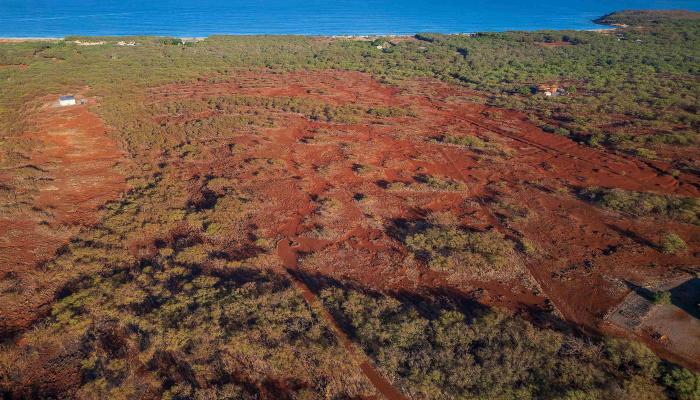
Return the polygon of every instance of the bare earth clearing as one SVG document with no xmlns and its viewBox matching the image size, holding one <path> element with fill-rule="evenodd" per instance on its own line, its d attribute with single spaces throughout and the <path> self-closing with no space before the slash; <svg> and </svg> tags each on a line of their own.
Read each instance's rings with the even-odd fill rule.
<svg viewBox="0 0 700 400">
<path fill-rule="evenodd" d="M 519 113 L 487 107 L 475 102 L 473 93 L 431 80 L 414 80 L 400 84 L 398 88 L 383 86 L 365 74 L 337 72 L 302 72 L 283 75 L 251 73 L 234 77 L 229 82 L 170 85 L 152 90 L 146 101 L 155 103 L 183 99 L 205 99 L 226 94 L 259 97 L 300 97 L 338 106 L 353 104 L 368 108 L 392 107 L 412 111 L 408 115 L 380 119 L 369 115 L 354 123 L 321 122 L 293 113 L 279 113 L 280 126 L 231 138 L 236 147 L 229 153 L 222 150 L 224 143 L 212 144 L 211 154 L 200 157 L 211 161 L 185 161 L 180 169 L 185 180 L 210 174 L 230 178 L 255 206 L 240 228 L 255 227 L 258 234 L 276 242 L 290 241 L 298 262 L 299 275 L 312 280 L 316 274 L 356 282 L 365 287 L 392 292 L 420 292 L 447 289 L 469 294 L 485 304 L 527 312 L 555 308 L 566 319 L 593 330 L 605 329 L 599 324 L 603 315 L 629 293 L 626 281 L 640 282 L 676 274 L 675 270 L 696 264 L 699 238 L 697 227 L 665 220 L 630 217 L 596 208 L 573 195 L 576 189 L 595 186 L 697 197 L 699 177 L 685 173 L 671 178 L 667 164 L 652 164 L 590 148 L 540 130 Z M 511 270 L 486 274 L 446 275 L 432 271 L 410 255 L 399 239 L 408 223 L 442 211 L 452 213 L 460 225 L 477 230 L 496 229 L 515 241 L 526 240 L 537 249 L 530 255 L 513 260 Z M 687 241 L 691 251 L 674 257 L 662 254 L 656 244 L 665 230 L 677 232 Z M 477 146 L 452 145 L 439 139 L 446 134 L 457 137 L 477 137 L 484 143 Z M 423 175 L 460 183 L 459 188 L 433 188 L 420 183 Z M 213 115 L 197 115 L 159 116 L 158 121 L 170 120 L 179 124 Z M 658 350 L 663 346 L 650 342 Z"/>
<path fill-rule="evenodd" d="M 0 333 L 4 335 L 28 327 L 38 315 L 47 312 L 55 292 L 63 283 L 60 278 L 47 280 L 40 266 L 48 260 L 83 226 L 98 223 L 97 210 L 104 203 L 115 198 L 126 189 L 124 178 L 112 168 L 123 158 L 123 154 L 109 137 L 101 120 L 84 105 L 62 108 L 50 101 L 56 96 L 44 98 L 44 105 L 33 112 L 31 128 L 24 136 L 32 142 L 32 151 L 25 165 L 0 172 L 0 185 L 13 189 L 13 200 L 7 203 L 12 207 L 0 220 L 3 229 L 0 235 L 0 273 L 13 276 L 16 287 L 23 287 L 24 291 L 13 293 L 15 298 L 2 298 L 4 306 L 0 310 Z"/>
</svg>

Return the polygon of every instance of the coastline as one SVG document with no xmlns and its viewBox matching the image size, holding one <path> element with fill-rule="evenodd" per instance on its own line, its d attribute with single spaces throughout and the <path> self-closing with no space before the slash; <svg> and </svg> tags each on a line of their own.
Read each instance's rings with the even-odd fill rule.
<svg viewBox="0 0 700 400">
<path fill-rule="evenodd" d="M 153 35 L 148 34 L 140 35 L 136 34 L 132 35 L 67 35 L 63 37 L 0 37 L 0 43 L 10 43 L 33 42 L 44 41 L 48 42 L 65 41 L 76 41 L 68 38 L 90 38 L 113 39 L 121 39 L 142 37 L 151 38 L 171 38 L 180 39 L 183 41 L 202 41 L 215 36 L 227 36 L 250 37 L 261 36 L 280 37 L 291 36 L 345 40 L 372 40 L 378 38 L 394 38 L 399 39 L 412 38 L 421 32 L 414 33 L 404 33 L 400 34 L 392 33 L 383 34 L 379 33 L 367 34 L 346 34 L 334 35 L 330 34 L 326 35 L 320 34 L 252 34 L 220 33 L 203 36 Z M 434 32 L 441 34 L 459 36 L 471 36 L 484 33 L 525 32 L 544 32 L 548 31 L 555 32 L 568 31 L 577 32 L 608 32 L 617 30 L 621 28 L 620 26 L 614 26 L 602 25 L 606 27 L 591 29 L 552 29 L 543 30 L 539 29 L 530 31 L 522 30 L 484 31 L 466 32 Z"/>
<path fill-rule="evenodd" d="M 313 7 L 297 7 L 287 0 L 271 0 L 271 4 L 246 1 L 247 7 L 237 7 L 233 3 L 213 0 L 209 7 L 197 7 L 160 1 L 148 2 L 102 2 L 91 4 L 71 4 L 54 0 L 47 0 L 48 4 L 56 2 L 56 12 L 43 8 L 31 9 L 12 4 L 2 5 L 0 41 L 59 40 L 75 37 L 156 37 L 179 38 L 223 36 L 269 36 L 339 37 L 352 38 L 365 36 L 378 37 L 411 36 L 417 33 L 439 33 L 449 35 L 482 33 L 558 31 L 588 31 L 597 30 L 607 23 L 619 22 L 614 19 L 602 22 L 619 8 L 633 11 L 656 10 L 672 11 L 676 13 L 700 11 L 698 0 L 671 0 L 672 4 L 662 0 L 629 0 L 624 5 L 600 4 L 574 4 L 565 6 L 552 0 L 544 2 L 534 9 L 530 6 L 514 0 L 495 1 L 476 8 L 472 2 L 438 2 L 431 6 L 416 0 L 407 1 L 398 6 L 387 0 L 376 4 L 361 2 L 350 4 L 320 2 Z"/>
<path fill-rule="evenodd" d="M 65 40 L 65 37 L 61 38 L 57 37 L 0 37 L 0 43 L 14 43 L 18 42 L 37 41 L 60 41 Z"/>
<path fill-rule="evenodd" d="M 574 32 L 607 32 L 626 27 L 619 24 L 607 24 L 600 21 L 605 16 L 587 21 L 598 27 L 562 28 L 502 29 L 489 30 L 491 29 L 477 30 L 468 32 L 462 31 L 423 30 L 414 32 L 389 32 L 385 33 L 375 32 L 352 34 L 341 34 L 295 33 L 213 33 L 199 35 L 195 34 L 107 34 L 67 34 L 62 37 L 50 36 L 45 37 L 39 36 L 10 36 L 6 37 L 0 36 L 0 43 L 14 43 L 36 41 L 66 41 L 70 38 L 88 38 L 121 39 L 141 37 L 159 38 L 157 37 L 180 39 L 184 41 L 202 41 L 214 36 L 237 36 L 242 37 L 251 36 L 291 36 L 332 39 L 359 40 L 382 38 L 411 38 L 420 33 L 437 33 L 447 35 L 461 35 L 470 36 L 483 33 L 528 32 L 544 32 L 548 31 L 555 32 L 569 31 Z"/>
</svg>

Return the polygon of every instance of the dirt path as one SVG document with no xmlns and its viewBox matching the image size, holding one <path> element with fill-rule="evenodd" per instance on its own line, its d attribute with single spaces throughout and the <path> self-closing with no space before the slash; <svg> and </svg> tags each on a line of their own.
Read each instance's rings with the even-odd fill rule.
<svg viewBox="0 0 700 400">
<path fill-rule="evenodd" d="M 3 171 L 0 175 L 0 183 L 13 189 L 15 203 L 0 215 L 0 275 L 11 276 L 16 288 L 13 299 L 1 299 L 6 306 L 0 308 L 0 337 L 28 326 L 52 299 L 61 279 L 54 279 L 50 273 L 39 271 L 36 267 L 54 257 L 56 253 L 81 227 L 97 223 L 97 209 L 106 202 L 115 198 L 126 188 L 124 178 L 112 168 L 123 158 L 122 152 L 107 135 L 107 131 L 100 119 L 89 111 L 88 105 L 60 108 L 47 99 L 46 104 L 35 111 L 24 138 L 32 142 L 32 151 L 25 164 Z"/>
<path fill-rule="evenodd" d="M 401 392 L 392 385 L 371 363 L 362 350 L 356 348 L 350 339 L 337 323 L 334 318 L 327 310 L 321 301 L 302 279 L 298 275 L 298 252 L 306 252 L 312 249 L 286 238 L 279 241 L 277 245 L 277 252 L 295 285 L 309 305 L 315 310 L 317 310 L 332 329 L 336 337 L 346 350 L 351 357 L 359 362 L 362 373 L 365 375 L 374 387 L 383 397 L 389 400 L 404 400 L 406 399 Z"/>
<path fill-rule="evenodd" d="M 346 240 L 353 230 L 347 233 L 341 238 L 335 241 L 316 239 L 299 236 L 301 222 L 315 211 L 309 196 L 301 196 L 304 200 L 297 203 L 298 208 L 295 215 L 279 227 L 278 233 L 286 236 L 277 242 L 276 248 L 277 254 L 295 286 L 301 293 L 307 303 L 321 315 L 349 355 L 358 362 L 362 373 L 382 396 L 389 400 L 402 400 L 406 399 L 380 372 L 375 369 L 363 351 L 357 348 L 328 311 L 318 297 L 309 287 L 300 275 L 300 270 L 298 264 L 300 254 L 316 252 L 336 243 Z M 294 160 L 299 156 L 295 150 L 295 144 L 300 136 L 304 134 L 304 125 L 292 125 L 277 131 L 275 137 L 278 148 L 274 152 L 285 157 L 289 175 L 310 175 L 308 171 L 301 171 L 302 166 Z M 324 187 L 327 183 L 320 179 L 315 179 L 312 186 Z M 341 189 L 346 195 L 351 196 L 349 191 Z"/>
<path fill-rule="evenodd" d="M 550 155 L 549 158 L 539 156 L 545 161 L 561 157 L 566 159 L 578 168 L 592 171 L 603 170 L 621 180 L 627 181 L 626 185 L 636 185 L 638 190 L 651 188 L 656 190 L 684 195 L 698 195 L 698 189 L 692 185 L 680 183 L 668 174 L 660 174 L 659 170 L 640 161 L 623 158 L 612 154 L 581 146 L 567 138 L 543 134 L 530 129 L 515 129 L 511 132 L 484 122 L 478 122 L 470 118 L 461 117 L 460 120 L 467 123 L 485 130 L 508 138 L 532 147 L 537 151 Z"/>
</svg>

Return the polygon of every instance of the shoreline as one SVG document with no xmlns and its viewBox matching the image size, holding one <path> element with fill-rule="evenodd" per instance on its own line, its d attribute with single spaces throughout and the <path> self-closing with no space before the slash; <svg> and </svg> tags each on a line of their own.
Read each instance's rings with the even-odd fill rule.
<svg viewBox="0 0 700 400">
<path fill-rule="evenodd" d="M 213 33 L 205 35 L 149 34 L 120 34 L 110 35 L 90 34 L 86 35 L 78 34 L 70 34 L 59 37 L 26 36 L 28 37 L 14 36 L 6 37 L 0 36 L 0 43 L 39 41 L 66 41 L 70 37 L 80 38 L 121 39 L 142 37 L 151 38 L 172 38 L 184 41 L 200 41 L 208 39 L 214 36 L 232 36 L 243 37 L 266 36 L 270 37 L 279 36 L 294 36 L 301 37 L 357 40 L 381 38 L 411 38 L 420 33 L 434 33 L 448 35 L 461 35 L 470 36 L 482 33 L 529 32 L 561 32 L 565 31 L 580 32 L 601 32 L 612 31 L 626 27 L 618 24 L 607 24 L 590 20 L 597 27 L 554 29 L 518 29 L 488 30 L 468 32 L 442 32 L 424 31 L 397 33 L 373 33 L 351 34 L 315 34 L 293 33 Z"/>
<path fill-rule="evenodd" d="M 276 37 L 274 36 L 283 37 L 293 36 L 302 37 L 358 40 L 380 38 L 411 38 L 422 32 L 418 32 L 411 34 L 400 34 L 392 33 L 382 34 L 378 33 L 374 34 L 350 34 L 346 35 L 342 34 L 333 35 L 313 34 L 229 34 L 219 33 L 206 36 L 148 35 L 70 35 L 62 37 L 4 37 L 0 36 L 0 43 L 14 43 L 29 42 L 52 41 L 68 41 L 68 37 L 83 38 L 117 39 L 136 38 L 140 37 L 149 38 L 169 38 L 180 39 L 184 41 L 202 41 L 217 36 L 254 37 L 259 36 Z M 527 32 L 563 32 L 567 31 L 590 32 L 603 32 L 612 31 L 622 28 L 618 26 L 612 26 L 594 29 L 573 29 L 535 30 L 531 31 L 519 30 L 487 31 L 465 32 L 452 32 L 448 33 L 440 32 L 429 32 L 438 34 L 459 36 L 460 35 L 469 36 L 484 33 Z"/>
<path fill-rule="evenodd" d="M 57 37 L 0 37 L 0 43 L 18 42 L 35 41 L 60 41 L 65 40 L 65 37 L 61 38 Z"/>
</svg>

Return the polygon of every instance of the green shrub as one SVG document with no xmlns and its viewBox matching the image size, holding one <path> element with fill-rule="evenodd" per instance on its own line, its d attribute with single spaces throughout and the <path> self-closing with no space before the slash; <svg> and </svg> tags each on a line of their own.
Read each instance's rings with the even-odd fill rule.
<svg viewBox="0 0 700 400">
<path fill-rule="evenodd" d="M 579 191 L 579 196 L 601 207 L 638 216 L 651 216 L 655 215 L 668 217 L 683 222 L 695 224 L 700 224 L 700 198 L 690 197 L 680 197 L 650 193 L 628 191 L 620 189 L 590 188 Z"/>
<path fill-rule="evenodd" d="M 417 183 L 424 185 L 435 190 L 456 191 L 462 190 L 464 186 L 461 182 L 454 180 L 450 178 L 440 178 L 432 175 L 424 174 L 419 174 L 414 177 Z"/>
<path fill-rule="evenodd" d="M 668 233 L 664 235 L 661 244 L 661 248 L 664 253 L 669 254 L 675 254 L 683 252 L 687 250 L 687 245 L 683 239 L 678 235 L 674 233 Z"/>
<path fill-rule="evenodd" d="M 200 265 L 208 259 L 208 255 L 207 251 L 204 246 L 198 245 L 186 248 L 180 251 L 175 254 L 175 260 L 176 262 L 188 265 Z"/>
<path fill-rule="evenodd" d="M 509 156 L 511 152 L 499 145 L 490 141 L 485 141 L 476 136 L 472 135 L 457 136 L 455 135 L 444 135 L 439 140 L 443 142 L 465 147 L 476 152 L 482 153 L 494 156 Z"/>
<path fill-rule="evenodd" d="M 419 174 L 414 177 L 414 182 L 407 183 L 401 182 L 394 182 L 389 185 L 389 189 L 399 191 L 403 190 L 420 191 L 459 191 L 464 190 L 464 184 L 461 182 L 448 177 L 443 178 L 425 174 Z"/>
<path fill-rule="evenodd" d="M 664 373 L 662 377 L 663 384 L 669 388 L 669 389 L 678 400 L 696 400 L 700 399 L 700 375 L 685 368 L 677 368 L 668 368 Z"/>
<path fill-rule="evenodd" d="M 600 133 L 596 133 L 588 137 L 587 143 L 591 146 L 595 147 L 603 144 L 605 137 L 606 136 Z"/>
<path fill-rule="evenodd" d="M 447 135 L 444 140 L 448 143 L 454 144 L 467 147 L 473 149 L 478 149 L 480 150 L 486 148 L 486 143 L 478 137 L 470 135 L 462 136 Z"/>
<path fill-rule="evenodd" d="M 658 359 L 653 352 L 641 343 L 619 339 L 608 339 L 605 344 L 605 353 L 607 357 L 616 369 L 627 376 L 640 375 L 650 378 L 656 378 L 658 374 Z"/>
<path fill-rule="evenodd" d="M 652 150 L 645 148 L 638 148 L 635 150 L 635 154 L 640 157 L 650 159 L 654 159 L 657 157 L 656 153 Z"/>
<path fill-rule="evenodd" d="M 671 292 L 667 291 L 661 291 L 653 294 L 652 298 L 652 302 L 655 304 L 660 305 L 667 305 L 671 304 L 672 300 Z"/>
<path fill-rule="evenodd" d="M 415 116 L 417 115 L 411 110 L 406 108 L 392 107 L 372 107 L 367 110 L 367 114 L 378 117 L 388 118 L 392 117 Z"/>
<path fill-rule="evenodd" d="M 536 248 L 534 244 L 530 241 L 525 239 L 522 239 L 520 243 L 522 251 L 527 255 L 532 255 L 536 253 Z"/>
<path fill-rule="evenodd" d="M 494 230 L 486 232 L 473 232 L 465 231 L 456 227 L 443 227 L 435 226 L 409 236 L 405 240 L 407 247 L 419 258 L 426 260 L 431 269 L 446 272 L 466 272 L 477 273 L 481 270 L 501 269 L 506 266 L 510 258 L 514 256 L 513 243 L 505 238 L 502 234 Z"/>
</svg>

